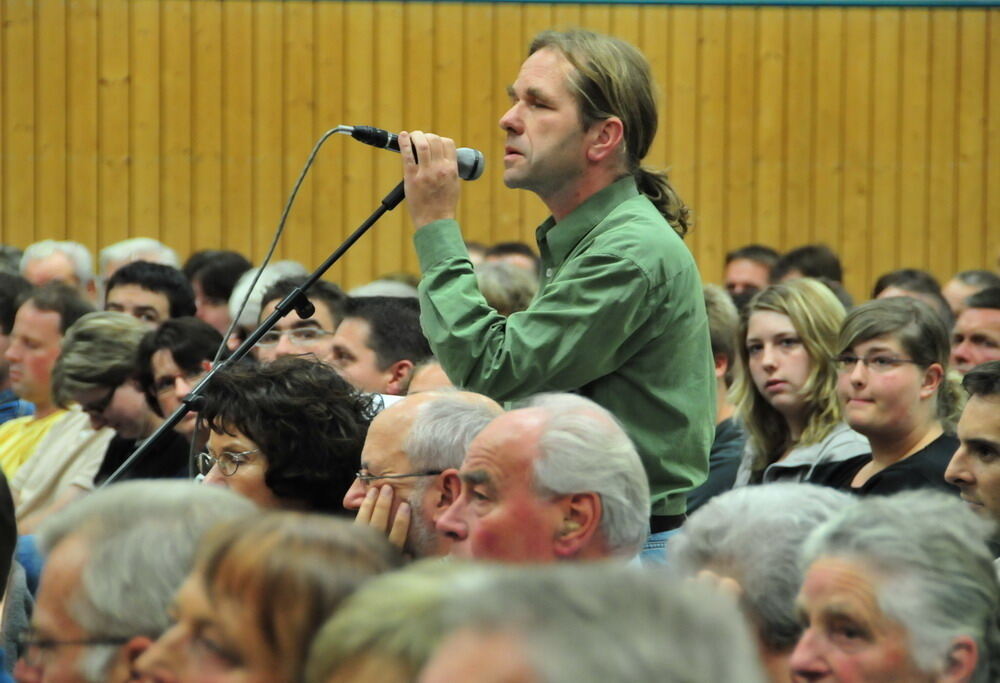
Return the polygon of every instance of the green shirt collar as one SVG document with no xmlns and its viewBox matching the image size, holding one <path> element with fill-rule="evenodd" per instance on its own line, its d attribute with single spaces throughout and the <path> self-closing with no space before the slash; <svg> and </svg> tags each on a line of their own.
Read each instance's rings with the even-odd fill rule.
<svg viewBox="0 0 1000 683">
<path fill-rule="evenodd" d="M 536 237 L 542 253 L 549 266 L 558 267 L 563 263 L 580 241 L 614 209 L 623 202 L 639 194 L 633 175 L 627 175 L 596 193 L 586 200 L 569 215 L 557 224 L 551 216 L 536 229 Z"/>
</svg>

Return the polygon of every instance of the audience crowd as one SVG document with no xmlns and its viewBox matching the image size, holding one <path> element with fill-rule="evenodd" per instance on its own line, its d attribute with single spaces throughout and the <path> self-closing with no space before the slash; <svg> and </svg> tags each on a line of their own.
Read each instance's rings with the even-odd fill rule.
<svg viewBox="0 0 1000 683">
<path fill-rule="evenodd" d="M 181 265 L 174 250 L 149 238 L 128 239 L 93 255 L 81 244 L 48 240 L 27 246 L 15 268 L 0 269 L 0 555 L 2 605 L 0 675 L 24 682 L 528 682 L 1000 681 L 1000 275 L 980 270 L 958 272 L 943 288 L 929 272 L 906 268 L 878 277 L 870 300 L 855 307 L 843 288 L 841 260 L 825 245 L 805 245 L 783 254 L 764 244 L 747 245 L 726 255 L 721 286 L 706 283 L 701 299 L 691 269 L 649 275 L 646 264 L 612 284 L 623 297 L 636 277 L 649 277 L 638 301 L 612 301 L 628 315 L 595 304 L 605 292 L 588 291 L 576 309 L 558 309 L 590 267 L 615 280 L 600 241 L 583 257 L 555 231 L 534 247 L 510 242 L 487 246 L 446 236 L 454 220 L 432 219 L 420 260 L 436 274 L 409 282 L 395 273 L 350 295 L 325 280 L 303 292 L 309 304 L 276 321 L 245 358 L 230 356 L 237 345 L 305 283 L 306 270 L 295 262 L 256 266 L 234 251 L 199 251 Z M 542 34 L 511 92 L 512 108 L 500 123 L 514 143 L 506 179 L 558 206 L 541 179 L 517 176 L 522 131 L 561 106 L 522 105 L 544 97 L 559 36 Z M 663 389 L 645 385 L 639 372 L 657 363 L 701 367 L 704 376 Z M 673 227 L 666 248 L 680 250 L 688 212 L 662 178 L 663 222 Z M 447 330 L 458 324 L 477 355 L 458 362 Z M 413 133 L 413 145 L 431 167 L 439 138 Z M 531 330 L 544 331 L 545 359 L 510 357 L 532 346 Z M 651 352 L 664 339 L 697 347 L 670 359 Z M 609 124 L 593 139 L 598 163 L 602 140 L 620 141 L 621 128 Z M 635 191 L 617 179 L 598 200 L 612 202 Z M 407 166 L 408 196 L 420 202 L 421 182 Z M 564 71 L 585 69 L 565 45 Z M 671 325 L 689 324 L 682 339 L 670 337 Z M 666 413 L 642 409 L 667 397 Z M 188 394 L 216 367 L 196 398 Z"/>
</svg>

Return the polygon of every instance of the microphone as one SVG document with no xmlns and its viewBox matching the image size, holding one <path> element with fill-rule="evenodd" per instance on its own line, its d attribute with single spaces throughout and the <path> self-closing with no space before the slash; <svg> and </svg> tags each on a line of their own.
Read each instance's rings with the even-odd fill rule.
<svg viewBox="0 0 1000 683">
<path fill-rule="evenodd" d="M 393 151 L 400 152 L 399 144 L 397 135 L 385 130 L 368 126 L 338 126 L 337 131 L 345 134 L 349 134 L 355 139 L 369 145 Z M 481 176 L 485 167 L 485 160 L 483 155 L 480 151 L 465 147 L 456 149 L 459 176 L 465 180 L 475 180 Z"/>
</svg>

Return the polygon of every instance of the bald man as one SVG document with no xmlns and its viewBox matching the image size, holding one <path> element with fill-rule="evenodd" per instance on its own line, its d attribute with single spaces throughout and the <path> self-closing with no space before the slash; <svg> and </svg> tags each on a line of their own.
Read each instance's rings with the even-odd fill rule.
<svg viewBox="0 0 1000 683">
<path fill-rule="evenodd" d="M 409 396 L 383 411 L 373 420 L 367 435 L 356 480 L 344 498 L 344 508 L 358 511 L 356 523 L 373 527 L 388 534 L 390 540 L 414 558 L 447 555 L 452 541 L 436 532 L 436 521 L 458 495 L 458 480 L 442 477 L 443 472 L 460 467 L 469 444 L 488 423 L 503 412 L 498 403 L 476 393 L 444 390 L 423 392 Z"/>
</svg>

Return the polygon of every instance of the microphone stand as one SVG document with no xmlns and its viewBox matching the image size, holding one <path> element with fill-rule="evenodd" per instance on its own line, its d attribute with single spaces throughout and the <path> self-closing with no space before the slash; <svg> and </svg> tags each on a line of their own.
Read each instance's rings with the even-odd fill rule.
<svg viewBox="0 0 1000 683">
<path fill-rule="evenodd" d="M 181 404 L 138 449 L 133 452 L 100 486 L 103 487 L 116 481 L 149 451 L 156 443 L 191 411 L 199 409 L 204 403 L 203 389 L 210 383 L 217 372 L 242 359 L 265 333 L 269 331 L 279 320 L 294 309 L 301 318 L 309 318 L 314 312 L 314 307 L 304 293 L 365 234 L 383 215 L 397 206 L 405 196 L 403 182 L 401 181 L 381 201 L 379 206 L 305 281 L 301 286 L 296 288 L 276 306 L 274 311 L 250 334 L 228 358 L 214 365 L 201 381 L 181 400 Z"/>
</svg>

